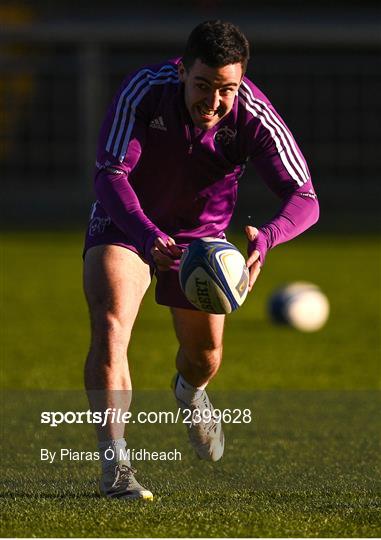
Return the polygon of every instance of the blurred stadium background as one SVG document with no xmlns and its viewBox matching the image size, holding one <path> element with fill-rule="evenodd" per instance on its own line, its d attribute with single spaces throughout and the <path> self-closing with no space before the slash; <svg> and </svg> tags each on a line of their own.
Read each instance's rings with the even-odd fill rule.
<svg viewBox="0 0 381 540">
<path fill-rule="evenodd" d="M 188 33 L 201 20 L 218 17 L 238 24 L 251 41 L 252 58 L 248 74 L 270 98 L 293 132 L 309 163 L 321 202 L 322 214 L 317 230 L 338 232 L 373 231 L 377 224 L 379 205 L 381 160 L 380 143 L 381 48 L 379 10 L 365 3 L 349 2 L 288 2 L 272 1 L 264 3 L 237 0 L 233 3 L 219 0 L 140 2 L 133 8 L 127 3 L 116 0 L 101 2 L 58 0 L 51 2 L 36 0 L 32 2 L 3 2 L 0 9 L 2 54 L 0 80 L 2 198 L 1 221 L 5 229 L 85 227 L 92 194 L 92 175 L 98 129 L 108 103 L 126 74 L 141 65 L 180 55 Z M 254 171 L 250 168 L 242 182 L 240 201 L 234 224 L 241 225 L 249 213 L 258 225 L 278 204 L 259 181 L 253 182 Z"/>
</svg>

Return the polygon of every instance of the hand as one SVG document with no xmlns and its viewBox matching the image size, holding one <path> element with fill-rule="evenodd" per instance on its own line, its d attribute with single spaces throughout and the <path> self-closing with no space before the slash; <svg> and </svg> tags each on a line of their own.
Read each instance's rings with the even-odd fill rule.
<svg viewBox="0 0 381 540">
<path fill-rule="evenodd" d="M 254 250 L 249 256 L 246 262 L 246 264 L 249 269 L 249 292 L 251 291 L 258 276 L 261 270 L 261 264 L 259 260 L 260 254 L 259 250 Z M 258 235 L 258 231 L 254 226 L 247 225 L 245 228 L 245 232 L 249 241 L 249 243 L 254 241 Z"/>
<path fill-rule="evenodd" d="M 176 244 L 174 240 L 169 236 L 165 242 L 161 237 L 157 237 L 154 242 L 151 252 L 154 262 L 158 270 L 163 271 L 168 271 L 173 263 L 173 260 L 180 258 L 182 254 L 182 250 Z"/>
</svg>

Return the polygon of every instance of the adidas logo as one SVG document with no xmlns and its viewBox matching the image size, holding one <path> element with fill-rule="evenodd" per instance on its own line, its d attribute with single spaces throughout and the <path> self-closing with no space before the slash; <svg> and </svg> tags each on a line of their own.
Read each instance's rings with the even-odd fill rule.
<svg viewBox="0 0 381 540">
<path fill-rule="evenodd" d="M 164 123 L 162 116 L 160 116 L 155 119 L 154 119 L 150 122 L 149 127 L 157 129 L 164 131 L 167 131 L 167 128 Z"/>
</svg>

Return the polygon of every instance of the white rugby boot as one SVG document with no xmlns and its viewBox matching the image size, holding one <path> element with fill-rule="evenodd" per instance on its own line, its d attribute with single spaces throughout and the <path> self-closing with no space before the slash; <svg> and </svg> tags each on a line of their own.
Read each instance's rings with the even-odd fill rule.
<svg viewBox="0 0 381 540">
<path fill-rule="evenodd" d="M 172 381 L 172 386 L 178 406 L 182 412 L 188 432 L 189 441 L 200 459 L 216 462 L 223 457 L 225 440 L 221 422 L 216 420 L 213 415 L 214 409 L 205 390 L 203 390 L 201 396 L 197 399 L 193 400 L 190 405 L 178 398 L 176 394 L 176 387 L 179 374 L 177 374 Z M 211 411 L 205 415 L 206 414 L 202 411 Z M 199 418 L 202 421 L 198 422 Z"/>
<path fill-rule="evenodd" d="M 127 499 L 139 499 L 153 501 L 153 494 L 137 482 L 134 475 L 137 471 L 127 463 L 121 462 L 114 467 L 110 467 L 103 472 L 99 484 L 100 495 L 108 498 Z"/>
</svg>

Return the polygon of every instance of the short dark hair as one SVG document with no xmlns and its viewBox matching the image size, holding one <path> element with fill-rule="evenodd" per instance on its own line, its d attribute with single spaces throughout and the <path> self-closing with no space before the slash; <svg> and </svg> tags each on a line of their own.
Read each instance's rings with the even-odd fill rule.
<svg viewBox="0 0 381 540">
<path fill-rule="evenodd" d="M 188 39 L 182 61 L 186 69 L 189 70 L 197 58 L 210 67 L 222 67 L 229 64 L 241 63 L 243 71 L 245 73 L 250 54 L 249 44 L 247 39 L 241 31 L 236 26 L 231 23 L 218 20 L 210 20 L 199 24 L 191 33 Z"/>
</svg>

